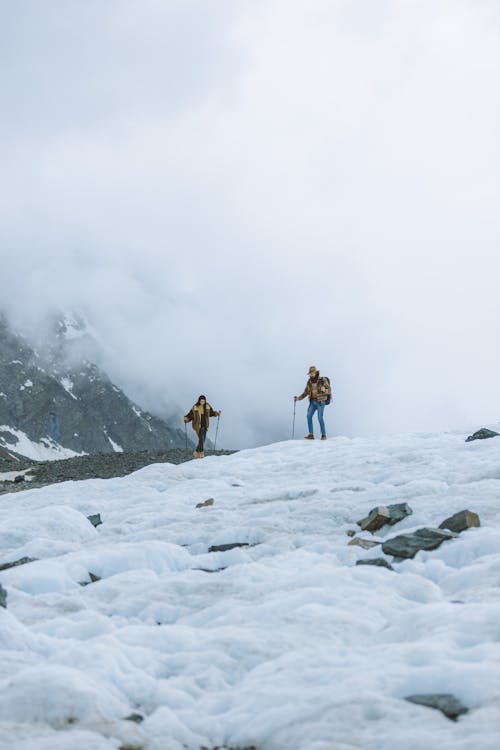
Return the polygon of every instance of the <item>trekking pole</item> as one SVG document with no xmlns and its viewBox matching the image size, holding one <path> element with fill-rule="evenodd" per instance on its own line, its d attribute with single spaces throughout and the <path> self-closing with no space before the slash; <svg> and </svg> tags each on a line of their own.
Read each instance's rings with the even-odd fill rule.
<svg viewBox="0 0 500 750">
<path fill-rule="evenodd" d="M 296 402 L 294 399 L 294 405 L 293 418 L 292 435 L 292 439 L 294 439 L 295 424 L 296 408 Z"/>
<path fill-rule="evenodd" d="M 214 444 L 214 453 L 216 450 L 217 438 L 219 426 L 220 415 L 218 415 L 217 420 L 217 424 L 215 437 Z"/>
<path fill-rule="evenodd" d="M 186 451 L 188 450 L 188 446 L 187 429 L 187 424 L 185 423 L 184 422 L 185 426 L 185 447 Z"/>
</svg>

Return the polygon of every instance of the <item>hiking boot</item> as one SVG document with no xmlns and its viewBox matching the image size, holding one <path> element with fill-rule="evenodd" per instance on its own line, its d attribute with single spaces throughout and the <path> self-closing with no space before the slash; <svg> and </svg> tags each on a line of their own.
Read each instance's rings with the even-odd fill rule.
<svg viewBox="0 0 500 750">
<path fill-rule="evenodd" d="M 314 440 L 314 435 L 311 433 L 310 433 L 304 438 L 307 440 Z"/>
<path fill-rule="evenodd" d="M 321 440 L 327 440 L 327 436 L 323 434 L 321 437 Z"/>
<path fill-rule="evenodd" d="M 205 455 L 204 451 L 198 453 L 198 458 L 204 458 L 205 456 Z"/>
<path fill-rule="evenodd" d="M 200 453 L 199 452 L 195 450 L 193 453 L 193 457 L 195 458 L 199 458 L 200 457 Z"/>
</svg>

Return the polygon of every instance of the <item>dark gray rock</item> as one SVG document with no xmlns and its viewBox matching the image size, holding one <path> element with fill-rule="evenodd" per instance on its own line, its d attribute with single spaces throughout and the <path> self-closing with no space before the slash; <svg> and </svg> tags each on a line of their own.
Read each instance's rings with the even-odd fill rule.
<svg viewBox="0 0 500 750">
<path fill-rule="evenodd" d="M 7 593 L 5 589 L 3 588 L 1 584 L 0 585 L 0 607 L 7 608 Z"/>
<path fill-rule="evenodd" d="M 391 504 L 387 506 L 377 506 L 370 511 L 367 517 L 357 522 L 362 530 L 375 531 L 386 525 L 393 525 L 413 513 L 413 511 L 407 503 L 400 503 L 396 504 Z"/>
<path fill-rule="evenodd" d="M 79 582 L 79 585 L 83 587 L 90 585 L 92 583 L 102 580 L 101 577 L 100 577 L 96 575 L 91 572 L 89 572 L 89 579 L 90 580 L 86 581 Z"/>
<path fill-rule="evenodd" d="M 405 697 L 405 700 L 410 702 L 439 710 L 448 718 L 455 721 L 460 715 L 467 713 L 469 709 L 465 706 L 456 698 L 452 694 L 438 693 L 433 694 L 418 694 Z"/>
<path fill-rule="evenodd" d="M 445 541 L 453 539 L 457 536 L 455 533 L 442 529 L 422 528 L 413 533 L 400 535 L 385 541 L 382 546 L 383 553 L 392 555 L 396 558 L 405 559 L 409 559 L 414 557 L 418 551 L 424 550 L 429 551 L 438 548 Z"/>
<path fill-rule="evenodd" d="M 87 516 L 87 518 L 91 524 L 95 527 L 102 525 L 102 520 L 100 514 L 94 514 Z"/>
<path fill-rule="evenodd" d="M 136 723 L 142 723 L 144 720 L 144 716 L 141 714 L 137 713 L 133 713 L 126 717 L 125 718 L 126 721 L 130 721 Z"/>
<path fill-rule="evenodd" d="M 387 506 L 390 514 L 390 525 L 394 525 L 405 518 L 413 514 L 412 508 L 405 502 L 403 503 L 391 504 Z"/>
<path fill-rule="evenodd" d="M 357 560 L 356 565 L 368 565 L 382 567 L 386 568 L 390 570 L 394 570 L 392 566 L 383 558 L 374 558 L 372 559 L 363 559 Z"/>
<path fill-rule="evenodd" d="M 209 547 L 208 551 L 209 553 L 214 552 L 221 552 L 230 550 L 235 548 L 242 547 L 246 547 L 251 546 L 247 543 L 241 543 L 237 542 L 237 543 L 224 544 L 220 545 L 213 545 Z"/>
<path fill-rule="evenodd" d="M 14 483 L 20 483 L 25 481 L 25 479 L 24 475 L 19 475 L 14 478 Z"/>
<path fill-rule="evenodd" d="M 34 558 L 27 557 L 23 557 L 13 562 L 5 563 L 0 565 L 0 571 L 6 570 L 15 567 L 36 561 L 36 559 Z"/>
<path fill-rule="evenodd" d="M 442 522 L 439 526 L 440 529 L 447 529 L 456 533 L 460 533 L 468 528 L 480 526 L 480 520 L 477 514 L 468 510 L 463 510 L 456 513 Z"/>
<path fill-rule="evenodd" d="M 487 428 L 482 428 L 471 435 L 466 438 L 466 442 L 470 442 L 475 440 L 492 438 L 500 434 Z"/>
</svg>

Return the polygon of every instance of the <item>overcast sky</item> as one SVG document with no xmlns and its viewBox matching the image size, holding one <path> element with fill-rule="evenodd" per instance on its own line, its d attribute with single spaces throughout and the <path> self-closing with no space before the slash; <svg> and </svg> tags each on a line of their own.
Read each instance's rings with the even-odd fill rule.
<svg viewBox="0 0 500 750">
<path fill-rule="evenodd" d="M 302 392 L 311 363 L 333 379 L 336 403 L 327 410 L 328 434 L 360 435 L 370 433 L 474 427 L 500 420 L 500 7 L 496 0 L 22 0 L 0 0 L 0 252 L 3 301 L 14 320 L 33 325 L 53 306 L 85 310 L 104 343 L 103 361 L 110 375 L 144 406 L 161 415 L 188 409 L 202 391 L 223 414 L 219 438 L 226 447 L 253 445 L 291 436 L 294 394 Z M 298 406 L 296 435 L 306 434 L 304 401 Z"/>
</svg>

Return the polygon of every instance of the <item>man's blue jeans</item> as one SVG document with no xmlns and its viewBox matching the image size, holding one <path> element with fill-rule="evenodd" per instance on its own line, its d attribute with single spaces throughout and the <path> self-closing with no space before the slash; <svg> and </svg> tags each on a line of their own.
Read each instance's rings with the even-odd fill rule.
<svg viewBox="0 0 500 750">
<path fill-rule="evenodd" d="M 318 419 L 322 435 L 326 435 L 326 431 L 324 421 L 323 414 L 325 406 L 325 402 L 319 402 L 314 398 L 310 403 L 307 414 L 307 420 L 309 432 L 311 434 L 313 434 L 313 414 L 317 411 L 318 415 Z"/>
</svg>

